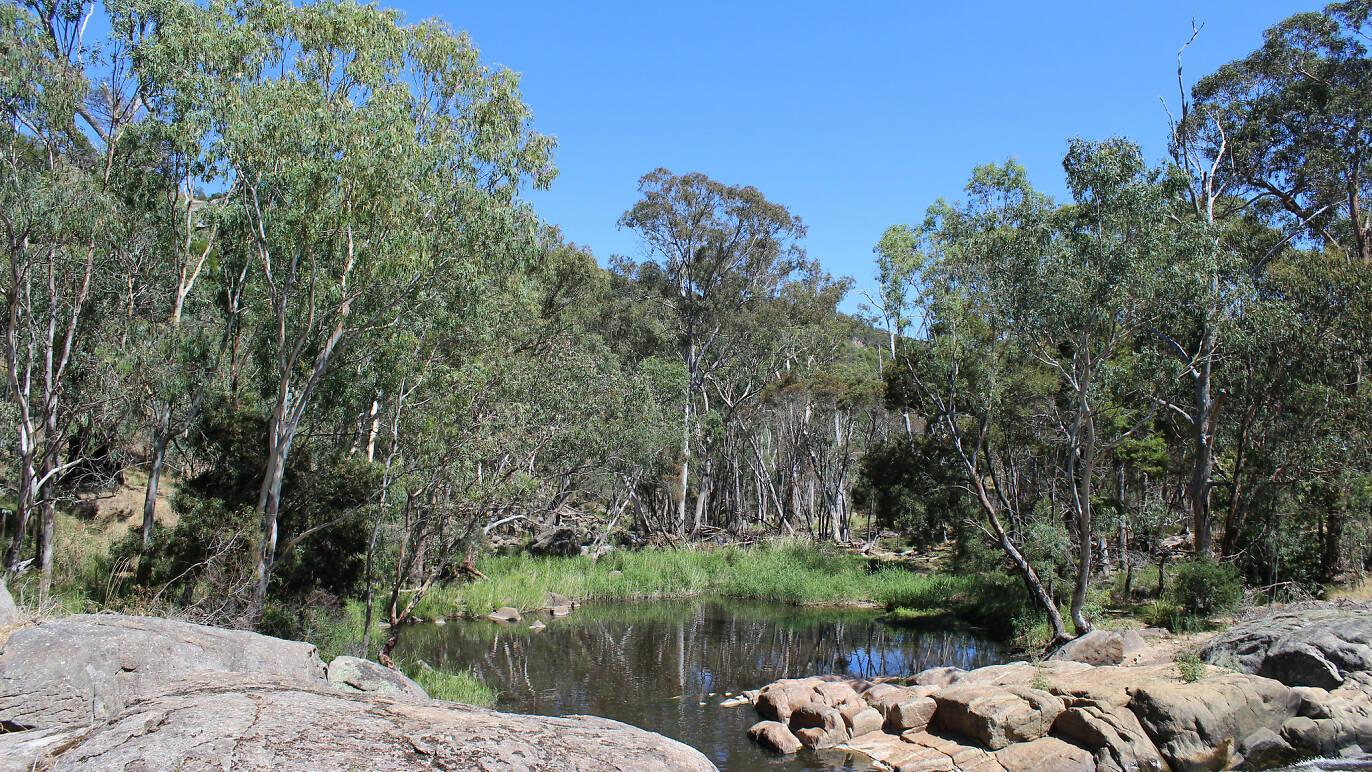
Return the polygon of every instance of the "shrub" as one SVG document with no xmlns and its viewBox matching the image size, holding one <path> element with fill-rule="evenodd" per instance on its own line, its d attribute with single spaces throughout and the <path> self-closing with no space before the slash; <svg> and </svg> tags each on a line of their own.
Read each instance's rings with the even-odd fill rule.
<svg viewBox="0 0 1372 772">
<path fill-rule="evenodd" d="M 1152 601 L 1140 609 L 1139 616 L 1144 623 L 1152 627 L 1164 627 L 1174 631 L 1178 631 L 1185 627 L 1183 610 L 1171 601 L 1160 599 Z"/>
<path fill-rule="evenodd" d="M 1174 662 L 1183 680 L 1188 683 L 1192 683 L 1200 679 L 1205 674 L 1205 666 L 1196 651 L 1192 649 L 1187 649 L 1178 653 Z"/>
<path fill-rule="evenodd" d="M 1199 617 L 1205 617 L 1231 610 L 1241 601 L 1243 589 L 1239 573 L 1233 566 L 1206 559 L 1178 563 L 1173 573 L 1174 577 L 1170 595 L 1172 600 L 1184 613 Z"/>
</svg>

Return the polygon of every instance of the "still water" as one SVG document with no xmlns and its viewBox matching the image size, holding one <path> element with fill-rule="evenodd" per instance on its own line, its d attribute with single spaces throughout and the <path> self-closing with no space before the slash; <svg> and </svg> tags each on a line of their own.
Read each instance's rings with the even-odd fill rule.
<svg viewBox="0 0 1372 772">
<path fill-rule="evenodd" d="M 485 621 L 450 622 L 447 626 L 421 625 L 407 629 L 400 646 L 403 656 L 421 658 L 439 669 L 474 668 L 478 676 L 501 693 L 497 708 L 513 712 L 553 715 L 591 714 L 611 718 L 671 737 L 701 750 L 724 772 L 771 770 L 778 772 L 829 772 L 869 770 L 864 758 L 833 751 L 804 751 L 788 759 L 769 754 L 747 740 L 744 730 L 758 719 L 751 706 L 720 708 L 724 695 L 758 687 L 780 678 L 839 672 L 859 676 L 907 675 L 928 667 L 948 665 L 969 669 L 1006 660 L 996 644 L 966 632 L 924 632 L 890 627 L 876 621 L 876 611 L 799 609 L 779 604 L 698 599 L 689 601 L 589 604 L 558 620 L 539 613 L 509 628 Z M 538 633 L 527 628 L 536 616 L 549 626 Z"/>
</svg>

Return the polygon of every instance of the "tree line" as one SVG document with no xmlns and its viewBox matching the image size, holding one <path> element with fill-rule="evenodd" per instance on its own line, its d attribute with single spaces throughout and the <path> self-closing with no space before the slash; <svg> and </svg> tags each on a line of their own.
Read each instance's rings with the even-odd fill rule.
<svg viewBox="0 0 1372 772">
<path fill-rule="evenodd" d="M 1077 632 L 1088 629 L 1092 578 L 1155 559 L 1165 543 L 1236 566 L 1255 587 L 1315 586 L 1364 567 L 1372 509 L 1366 386 L 1372 219 L 1365 207 L 1372 93 L 1366 0 L 1293 16 L 1267 32 L 1261 49 L 1184 88 L 1167 124 L 1169 159 L 1151 164 L 1130 140 L 1071 141 L 1064 161 L 1071 201 L 1054 202 L 1013 162 L 976 168 L 961 201 L 937 201 L 918 224 L 891 227 L 875 249 L 880 290 L 857 316 L 837 310 L 852 287 L 805 254 L 802 219 L 754 188 L 659 168 L 646 174 L 618 223 L 641 239 L 641 254 L 598 261 L 538 218 L 522 194 L 554 183 L 554 140 L 537 131 L 514 72 L 485 64 L 465 33 L 345 0 L 298 6 L 284 0 L 51 0 L 0 4 L 0 79 L 5 332 L 4 563 L 11 575 L 33 570 L 44 594 L 53 581 L 59 523 L 122 487 L 142 491 L 138 527 L 115 546 L 97 584 L 261 625 L 293 604 L 358 595 L 397 626 L 433 585 L 471 574 L 482 549 L 564 527 L 595 551 L 608 545 L 751 539 L 766 533 L 868 544 L 888 528 L 921 546 L 992 544 L 1064 638 L 1061 599 Z M 176 522 L 158 521 L 158 503 L 170 498 Z M 109 23 L 100 40 L 86 39 L 93 17 Z"/>
</svg>

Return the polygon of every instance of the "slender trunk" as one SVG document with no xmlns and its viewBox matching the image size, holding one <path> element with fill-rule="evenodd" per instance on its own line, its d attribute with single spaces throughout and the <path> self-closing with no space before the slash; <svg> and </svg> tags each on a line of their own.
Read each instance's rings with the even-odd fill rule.
<svg viewBox="0 0 1372 772">
<path fill-rule="evenodd" d="M 166 449 L 170 439 L 170 406 L 168 405 L 159 415 L 153 443 L 143 507 L 142 529 L 141 533 L 142 543 L 136 581 L 140 586 L 147 587 L 151 583 L 152 563 L 151 548 L 155 517 L 155 509 L 160 483 L 160 476 L 164 464 Z"/>
<path fill-rule="evenodd" d="M 1193 414 L 1192 436 L 1195 454 L 1191 479 L 1188 491 L 1192 507 L 1192 524 L 1194 532 L 1194 550 L 1197 557 L 1209 557 L 1212 551 L 1210 496 L 1210 487 L 1213 465 L 1213 451 L 1210 430 L 1213 408 L 1211 389 L 1212 356 L 1215 345 L 1215 332 L 1207 328 L 1202 339 L 1202 354 L 1195 381 L 1195 410 Z"/>
<path fill-rule="evenodd" d="M 1078 381 L 1078 405 L 1074 423 L 1075 447 L 1068 449 L 1068 467 L 1069 479 L 1074 486 L 1073 495 L 1078 552 L 1078 562 L 1071 603 L 1070 613 L 1076 635 L 1084 635 L 1094 629 L 1083 613 L 1090 582 L 1093 557 L 1092 513 L 1091 508 L 1092 483 L 1095 465 L 1095 431 L 1087 390 L 1091 381 L 1090 363 L 1086 362 L 1081 365 Z"/>
</svg>

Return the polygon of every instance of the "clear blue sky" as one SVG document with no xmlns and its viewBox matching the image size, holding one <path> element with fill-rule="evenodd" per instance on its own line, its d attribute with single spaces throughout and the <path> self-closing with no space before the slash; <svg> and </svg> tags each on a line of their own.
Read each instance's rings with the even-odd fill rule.
<svg viewBox="0 0 1372 772">
<path fill-rule="evenodd" d="M 799 2 L 493 2 L 448 4 L 416 0 L 381 0 L 402 9 L 410 21 L 434 15 L 471 34 L 486 61 L 518 70 L 539 131 L 557 136 L 559 177 L 550 191 L 530 195 L 540 215 L 606 263 L 612 253 L 641 257 L 634 234 L 616 229 L 615 221 L 636 199 L 637 177 L 661 165 L 679 173 L 699 171 L 726 183 L 752 185 L 799 216 L 810 229 L 804 246 L 831 274 L 854 276 L 860 289 L 873 287 L 871 248 L 888 224 L 917 221 L 937 196 L 958 197 L 973 165 L 1015 157 L 1027 167 L 1036 185 L 1061 197 L 1064 189 L 1060 161 L 1069 137 L 1132 136 L 1156 160 L 1165 150 L 1166 117 L 1158 97 L 1177 103 L 1176 51 L 1189 35 L 1192 18 L 1206 26 L 1184 60 L 1188 82 L 1260 46 L 1262 30 L 1291 14 L 1323 5 L 1272 0 L 1033 3 Z"/>
</svg>

